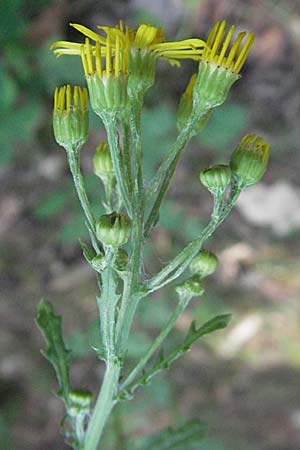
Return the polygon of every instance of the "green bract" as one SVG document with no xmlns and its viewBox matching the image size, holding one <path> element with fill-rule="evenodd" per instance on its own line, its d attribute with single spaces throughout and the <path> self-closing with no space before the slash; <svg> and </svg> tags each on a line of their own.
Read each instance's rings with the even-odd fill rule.
<svg viewBox="0 0 300 450">
<path fill-rule="evenodd" d="M 140 93 L 144 94 L 153 84 L 155 80 L 155 70 L 156 58 L 154 53 L 146 52 L 143 50 L 138 49 L 134 47 L 130 51 L 128 57 L 128 70 L 129 74 L 128 83 L 128 87 L 129 95 L 139 95 Z"/>
<path fill-rule="evenodd" d="M 200 105 L 202 111 L 204 105 L 207 111 L 224 103 L 228 95 L 230 89 L 236 80 L 237 81 L 240 77 L 240 76 L 224 68 L 217 67 L 207 62 L 203 61 L 199 63 L 199 70 L 197 79 L 195 83 L 194 94 L 195 103 Z"/>
<path fill-rule="evenodd" d="M 96 224 L 96 234 L 99 241 L 108 246 L 119 247 L 127 243 L 129 239 L 131 234 L 132 224 L 130 220 L 126 215 L 113 212 L 113 213 L 101 216 Z"/>
<path fill-rule="evenodd" d="M 201 276 L 201 277 L 205 277 L 214 273 L 217 268 L 218 264 L 218 260 L 216 256 L 211 252 L 207 250 L 201 250 L 198 254 L 193 260 L 189 266 L 189 269 L 192 274 L 197 274 Z"/>
<path fill-rule="evenodd" d="M 93 111 L 101 117 L 104 114 L 108 112 L 121 112 L 127 105 L 127 77 L 121 74 L 117 76 L 107 75 L 109 76 L 104 75 L 101 77 L 96 74 L 95 75 L 86 77 L 90 97 L 90 101 Z"/>
</svg>

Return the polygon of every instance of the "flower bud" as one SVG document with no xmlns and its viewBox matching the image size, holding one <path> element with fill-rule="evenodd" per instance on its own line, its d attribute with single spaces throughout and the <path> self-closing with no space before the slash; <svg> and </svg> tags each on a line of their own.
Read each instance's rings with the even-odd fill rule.
<svg viewBox="0 0 300 450">
<path fill-rule="evenodd" d="M 101 216 L 96 224 L 96 233 L 97 237 L 103 244 L 114 247 L 119 247 L 127 243 L 130 237 L 131 233 L 132 225 L 131 221 L 128 216 L 114 212 L 113 213 Z"/>
<path fill-rule="evenodd" d="M 243 138 L 232 154 L 230 162 L 232 173 L 236 181 L 240 184 L 243 189 L 255 184 L 261 179 L 265 172 L 267 167 L 270 143 L 269 142 L 265 143 L 262 137 L 254 135 L 247 134 Z"/>
<path fill-rule="evenodd" d="M 118 249 L 118 250 L 115 257 L 114 264 L 115 269 L 121 272 L 122 272 L 126 271 L 126 267 L 127 269 L 129 259 L 128 254 L 124 249 Z"/>
<path fill-rule="evenodd" d="M 70 85 L 55 89 L 54 101 L 53 122 L 53 127 L 55 138 L 58 144 L 62 146 L 67 150 L 74 147 L 79 148 L 87 141 L 89 124 L 87 107 L 88 101 L 88 96 L 87 89 L 74 86 L 73 95 L 72 94 Z"/>
<path fill-rule="evenodd" d="M 127 84 L 128 76 L 126 50 L 124 44 L 120 38 L 119 33 L 114 36 L 116 47 L 114 53 L 112 47 L 112 43 L 110 35 L 107 36 L 105 53 L 103 55 L 103 49 L 98 40 L 95 46 L 92 46 L 88 38 L 81 47 L 81 57 L 89 92 L 91 105 L 94 112 L 102 118 L 108 113 L 118 113 L 124 110 L 128 103 L 127 88 Z"/>
<path fill-rule="evenodd" d="M 192 298 L 190 297 L 200 296 L 204 293 L 204 289 L 202 280 L 200 276 L 198 275 L 194 275 L 194 276 L 186 280 L 182 283 L 176 286 L 175 290 L 181 298 L 185 297 Z"/>
<path fill-rule="evenodd" d="M 214 194 L 221 193 L 225 191 L 231 180 L 231 170 L 229 166 L 225 165 L 217 165 L 210 168 L 202 170 L 199 176 L 201 182 L 208 190 Z"/>
<path fill-rule="evenodd" d="M 179 131 L 188 125 L 189 120 L 190 120 L 193 108 L 193 91 L 197 75 L 198 74 L 193 74 L 187 87 L 180 100 L 177 115 L 177 127 Z M 198 122 L 194 124 L 194 133 L 199 134 L 203 129 L 206 125 L 211 116 L 212 110 L 206 112 L 203 116 L 199 118 Z"/>
<path fill-rule="evenodd" d="M 100 178 L 104 181 L 106 181 L 114 176 L 113 166 L 110 154 L 110 150 L 107 142 L 105 141 L 99 144 L 97 148 L 93 159 L 94 173 Z"/>
<path fill-rule="evenodd" d="M 95 270 L 100 273 L 101 272 L 105 269 L 106 265 L 105 255 L 101 254 L 101 253 L 97 255 L 90 261 L 90 264 L 94 269 Z"/>
<path fill-rule="evenodd" d="M 226 34 L 226 23 L 225 19 L 222 23 L 218 22 L 215 24 L 208 37 L 205 49 L 199 63 L 199 71 L 194 90 L 194 98 L 195 104 L 199 104 L 201 111 L 205 110 L 209 110 L 224 103 L 232 86 L 240 77 L 240 72 L 246 60 L 247 56 L 254 41 L 254 36 L 252 33 L 240 32 L 232 42 L 232 38 L 236 27 L 232 25 Z"/>
<path fill-rule="evenodd" d="M 218 260 L 216 256 L 211 252 L 207 250 L 201 250 L 195 258 L 194 258 L 189 266 L 189 269 L 192 275 L 199 274 L 202 278 L 207 276 L 210 275 L 216 271 L 218 264 Z"/>
<path fill-rule="evenodd" d="M 68 409 L 68 413 L 73 417 L 77 417 L 79 413 L 83 413 L 87 414 L 89 411 L 91 406 L 92 400 L 92 396 L 90 392 L 76 391 L 74 390 L 69 393 L 69 397 L 71 405 Z"/>
</svg>

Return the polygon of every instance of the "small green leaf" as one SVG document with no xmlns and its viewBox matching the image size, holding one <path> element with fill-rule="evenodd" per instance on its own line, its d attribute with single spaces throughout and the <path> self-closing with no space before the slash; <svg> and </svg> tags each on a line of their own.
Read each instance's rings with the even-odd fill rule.
<svg viewBox="0 0 300 450">
<path fill-rule="evenodd" d="M 195 341 L 201 337 L 214 331 L 225 328 L 228 324 L 231 318 L 231 314 L 226 314 L 222 315 L 219 315 L 210 320 L 203 325 L 198 329 L 197 329 L 194 321 L 192 322 L 189 330 L 183 344 L 183 347 L 187 347 L 187 351 Z"/>
<path fill-rule="evenodd" d="M 45 300 L 41 300 L 38 307 L 38 315 L 36 321 L 37 325 L 43 334 L 47 344 L 48 348 L 46 351 L 42 351 L 43 356 L 52 364 L 56 372 L 61 391 L 62 396 L 65 400 L 68 398 L 69 388 L 69 369 L 71 357 L 71 352 L 67 350 L 63 341 L 61 324 L 62 320 L 60 316 L 55 315 L 51 303 Z"/>
<path fill-rule="evenodd" d="M 194 445 L 198 445 L 202 440 L 206 432 L 206 425 L 198 421 L 194 420 L 187 423 L 177 429 L 169 428 L 163 431 L 156 435 L 148 437 L 143 439 L 143 442 L 138 442 L 131 447 L 130 446 L 130 450 L 182 450 L 186 450 L 187 446 Z"/>
</svg>

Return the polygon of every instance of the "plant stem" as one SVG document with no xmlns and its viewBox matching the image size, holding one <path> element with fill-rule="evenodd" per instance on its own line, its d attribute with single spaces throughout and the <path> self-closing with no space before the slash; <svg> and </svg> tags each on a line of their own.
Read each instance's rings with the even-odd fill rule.
<svg viewBox="0 0 300 450">
<path fill-rule="evenodd" d="M 130 269 L 130 277 L 126 286 L 123 297 L 117 325 L 117 348 L 121 356 L 126 352 L 128 338 L 135 312 L 139 302 L 140 296 L 136 294 L 139 289 L 139 284 L 141 265 L 141 257 L 143 241 L 144 205 L 144 193 L 142 169 L 141 122 L 141 111 L 142 99 L 137 96 L 132 98 L 130 114 L 130 125 L 132 148 L 132 155 L 134 163 L 133 210 L 133 231 L 132 236 L 133 248 Z"/>
<path fill-rule="evenodd" d="M 117 389 L 120 372 L 120 362 L 116 359 L 108 362 L 102 385 L 100 391 L 92 417 L 89 423 L 86 435 L 84 450 L 97 450 L 104 427 L 116 403 L 114 396 Z"/>
<path fill-rule="evenodd" d="M 122 384 L 119 389 L 119 391 L 123 391 L 127 386 L 131 384 L 140 373 L 156 350 L 160 347 L 162 343 L 168 335 L 179 317 L 183 312 L 189 303 L 191 297 L 187 297 L 180 300 L 178 305 L 161 332 L 156 338 L 150 346 L 144 355 Z"/>
<path fill-rule="evenodd" d="M 170 283 L 182 274 L 196 255 L 200 250 L 203 244 L 212 234 L 215 230 L 224 220 L 234 205 L 241 191 L 241 186 L 234 184 L 231 191 L 229 199 L 226 205 L 222 208 L 223 197 L 215 198 L 214 210 L 209 223 L 198 238 L 197 238 L 189 244 L 169 263 L 156 275 L 145 283 L 146 288 L 145 295 L 147 295 Z"/>
<path fill-rule="evenodd" d="M 125 181 L 125 175 L 122 170 L 122 166 L 120 163 L 120 150 L 118 140 L 117 120 L 115 116 L 111 115 L 107 115 L 104 117 L 102 117 L 106 130 L 113 165 L 115 174 L 122 198 L 124 204 L 126 209 L 129 216 L 132 217 L 132 211 L 131 204 L 127 187 Z"/>
<path fill-rule="evenodd" d="M 95 219 L 93 214 L 91 208 L 86 192 L 83 179 L 80 168 L 80 153 L 78 148 L 70 148 L 67 152 L 68 160 L 74 183 L 80 203 L 84 212 L 86 218 L 86 222 L 90 233 L 92 244 L 96 253 L 100 252 L 99 248 L 95 234 Z"/>
</svg>

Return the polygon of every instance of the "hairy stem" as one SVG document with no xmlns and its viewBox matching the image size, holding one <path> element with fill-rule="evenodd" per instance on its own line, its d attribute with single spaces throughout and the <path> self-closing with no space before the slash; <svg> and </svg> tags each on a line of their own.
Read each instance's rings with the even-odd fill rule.
<svg viewBox="0 0 300 450">
<path fill-rule="evenodd" d="M 114 396 L 117 390 L 118 383 L 120 372 L 120 362 L 117 360 L 113 360 L 108 362 L 102 385 L 100 391 L 93 414 L 89 423 L 86 435 L 84 450 L 97 450 L 102 434 L 105 425 L 116 403 L 114 400 Z"/>
<path fill-rule="evenodd" d="M 120 154 L 120 150 L 118 140 L 117 120 L 115 116 L 111 115 L 106 116 L 102 118 L 106 129 L 108 142 L 109 144 L 112 161 L 118 185 L 122 198 L 122 200 L 129 216 L 132 217 L 132 210 L 128 188 L 125 181 L 125 175 L 122 169 Z"/>
<path fill-rule="evenodd" d="M 80 168 L 80 151 L 76 148 L 70 148 L 67 152 L 69 165 L 72 176 L 79 200 L 83 210 L 85 216 L 88 229 L 90 233 L 92 243 L 94 250 L 98 253 L 100 252 L 99 248 L 95 234 L 95 219 L 93 214 L 91 208 L 86 192 L 83 179 Z"/>
</svg>

